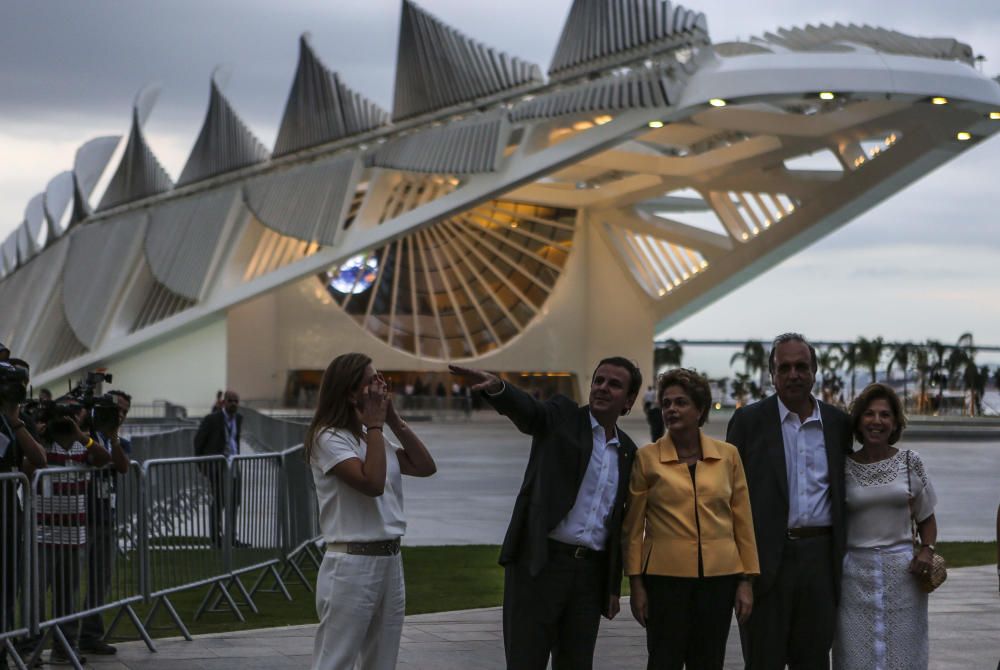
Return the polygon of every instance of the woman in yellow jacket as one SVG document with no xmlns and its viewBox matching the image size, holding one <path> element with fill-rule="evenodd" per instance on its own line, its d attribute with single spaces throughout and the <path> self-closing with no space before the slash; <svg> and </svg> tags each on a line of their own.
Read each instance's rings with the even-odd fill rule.
<svg viewBox="0 0 1000 670">
<path fill-rule="evenodd" d="M 659 440 L 638 450 L 632 473 L 628 506 L 623 529 L 624 568 L 630 579 L 632 614 L 647 631 L 648 669 L 722 669 L 733 610 L 741 624 L 749 618 L 753 599 L 751 581 L 759 569 L 747 484 L 739 454 L 733 445 L 704 436 L 700 428 L 707 419 L 712 399 L 710 386 L 704 376 L 690 370 L 676 369 L 659 377 L 658 396 L 667 433 Z"/>
</svg>

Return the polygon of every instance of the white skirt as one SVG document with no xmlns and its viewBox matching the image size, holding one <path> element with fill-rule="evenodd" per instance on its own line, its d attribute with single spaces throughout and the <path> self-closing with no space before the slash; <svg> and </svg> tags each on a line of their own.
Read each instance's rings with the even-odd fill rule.
<svg viewBox="0 0 1000 670">
<path fill-rule="evenodd" d="M 837 629 L 833 649 L 834 670 L 925 670 L 928 666 L 928 597 L 918 586 L 916 577 L 907 571 L 914 552 L 912 545 L 908 543 L 888 547 L 865 549 L 849 549 L 845 555 Z"/>
</svg>

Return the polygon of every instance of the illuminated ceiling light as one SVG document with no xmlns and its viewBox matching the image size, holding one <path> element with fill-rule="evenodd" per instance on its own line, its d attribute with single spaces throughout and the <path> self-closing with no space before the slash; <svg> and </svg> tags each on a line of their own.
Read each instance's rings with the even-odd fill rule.
<svg viewBox="0 0 1000 670">
<path fill-rule="evenodd" d="M 663 296 L 666 294 L 666 289 L 661 289 L 658 291 L 658 295 L 662 297 Z"/>
<path fill-rule="evenodd" d="M 594 118 L 593 121 L 596 125 L 603 125 L 613 120 L 613 117 L 609 115 L 602 115 Z"/>
<path fill-rule="evenodd" d="M 719 98 L 713 98 L 708 101 L 710 106 L 717 107 L 723 107 L 727 105 L 727 101 L 723 99 Z"/>
<path fill-rule="evenodd" d="M 593 127 L 592 123 L 588 121 L 580 121 L 573 123 L 572 128 L 576 131 L 581 131 L 589 129 Z"/>
<path fill-rule="evenodd" d="M 989 112 L 989 119 L 994 120 L 1000 120 L 1000 111 Z"/>
<path fill-rule="evenodd" d="M 656 120 L 648 122 L 648 126 L 651 128 L 657 129 L 658 128 L 662 128 L 665 124 L 661 121 Z"/>
<path fill-rule="evenodd" d="M 971 140 L 972 136 L 969 132 L 962 131 L 956 134 L 956 139 L 960 141 L 966 141 Z"/>
<path fill-rule="evenodd" d="M 819 98 L 822 100 L 831 100 L 835 99 L 835 95 L 833 92 L 825 91 L 819 93 Z"/>
<path fill-rule="evenodd" d="M 708 264 L 708 262 L 703 260 L 701 262 L 701 268 L 707 268 Z"/>
<path fill-rule="evenodd" d="M 518 226 L 519 225 L 515 222 L 511 222 L 513 223 L 510 223 L 510 227 L 513 228 L 517 228 Z"/>
<path fill-rule="evenodd" d="M 744 232 L 743 232 L 741 236 L 742 239 L 744 240 L 748 240 L 749 236 L 748 233 Z"/>
<path fill-rule="evenodd" d="M 946 97 L 939 96 L 931 98 L 931 103 L 935 105 L 947 105 L 949 101 Z"/>
</svg>

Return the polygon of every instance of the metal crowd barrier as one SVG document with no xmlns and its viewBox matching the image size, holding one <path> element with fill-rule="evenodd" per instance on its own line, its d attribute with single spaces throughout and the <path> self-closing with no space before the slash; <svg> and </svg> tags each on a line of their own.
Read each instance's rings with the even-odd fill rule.
<svg viewBox="0 0 1000 670">
<path fill-rule="evenodd" d="M 317 549 L 316 542 L 320 538 L 319 515 L 314 482 L 310 467 L 304 460 L 304 446 L 300 444 L 281 453 L 285 485 L 290 494 L 286 496 L 286 512 L 284 545 L 285 565 L 282 571 L 282 578 L 293 574 L 307 590 L 312 592 L 313 587 L 301 569 L 302 561 L 309 560 L 318 570 L 322 559 L 321 553 Z"/>
<path fill-rule="evenodd" d="M 177 458 L 194 456 L 193 440 L 197 431 L 196 427 L 191 427 L 175 428 L 154 434 L 129 435 L 132 448 L 131 458 L 141 463 L 152 459 Z"/>
<path fill-rule="evenodd" d="M 139 538 L 142 530 L 135 528 L 139 516 L 141 483 L 133 465 L 124 477 L 106 469 L 61 467 L 41 469 L 35 472 L 32 482 L 34 512 L 32 539 L 34 554 L 32 564 L 33 604 L 35 637 L 31 657 L 31 666 L 37 661 L 47 640 L 54 637 L 53 650 L 61 649 L 65 657 L 75 666 L 80 667 L 74 653 L 79 639 L 102 640 L 105 636 L 102 612 L 119 608 L 118 618 L 126 612 L 151 651 L 156 649 L 131 605 L 143 599 Z"/>
<path fill-rule="evenodd" d="M 291 601 L 285 580 L 290 574 L 312 592 L 312 586 L 302 570 L 304 560 L 320 564 L 318 511 L 311 471 L 303 458 L 302 444 L 262 455 L 190 457 L 194 428 L 132 439 L 134 460 L 124 476 L 105 468 L 47 468 L 36 471 L 31 481 L 22 473 L 0 473 L 0 507 L 4 536 L 0 551 L 3 608 L 0 612 L 0 648 L 21 668 L 24 642 L 31 647 L 29 662 L 36 662 L 49 639 L 79 668 L 74 652 L 80 629 L 97 639 L 109 638 L 126 616 L 152 652 L 156 649 L 147 631 L 159 610 L 164 609 L 175 626 L 189 640 L 191 636 L 170 598 L 179 591 L 209 586 L 195 617 L 222 607 L 244 621 L 241 606 L 258 612 L 253 596 L 260 591 L 280 592 Z M 281 426 L 275 421 L 259 421 L 280 444 L 304 433 L 304 425 Z M 133 606 L 140 601 L 152 605 L 142 621 Z M 102 614 L 117 609 L 110 625 L 104 631 Z M 259 575 L 249 588 L 241 581 L 255 571 Z M 161 458 L 168 453 L 183 453 L 183 457 Z"/>
<path fill-rule="evenodd" d="M 278 452 L 303 443 L 308 426 L 308 421 L 298 421 L 273 417 L 251 408 L 242 407 L 240 411 L 243 416 L 242 431 L 243 437 L 253 442 L 256 447 L 263 451 Z"/>
<path fill-rule="evenodd" d="M 30 536 L 32 508 L 32 496 L 27 494 L 29 485 L 28 477 L 21 473 L 0 473 L 0 524 L 2 528 L 2 543 L 0 547 L 0 626 L 0 660 L 10 656 L 18 668 L 23 668 L 24 664 L 14 643 L 15 638 L 23 638 L 32 632 L 32 624 L 30 614 L 30 553 L 32 544 Z M 5 659 L 2 667 L 6 667 Z"/>
</svg>

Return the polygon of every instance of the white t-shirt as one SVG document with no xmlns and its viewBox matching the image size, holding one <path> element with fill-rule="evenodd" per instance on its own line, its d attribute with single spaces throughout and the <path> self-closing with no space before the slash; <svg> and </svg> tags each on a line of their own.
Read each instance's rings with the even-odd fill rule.
<svg viewBox="0 0 1000 670">
<path fill-rule="evenodd" d="M 852 548 L 886 547 L 911 542 L 911 517 L 921 523 L 934 513 L 937 498 L 918 452 L 901 449 L 887 459 L 869 464 L 858 463 L 850 458 L 846 458 L 847 547 Z M 907 461 L 909 461 L 909 485 L 907 478 Z M 912 494 L 912 505 L 909 500 Z"/>
<path fill-rule="evenodd" d="M 332 474 L 332 469 L 340 463 L 351 458 L 359 458 L 363 463 L 366 457 L 367 444 L 364 439 L 358 439 L 348 429 L 329 429 L 316 436 L 311 467 L 318 499 L 320 528 L 326 542 L 364 542 L 397 539 L 404 535 L 406 527 L 403 504 L 401 471 L 396 453 L 398 446 L 383 435 L 386 452 L 387 472 L 384 493 L 378 497 L 371 497 L 353 488 Z"/>
</svg>

